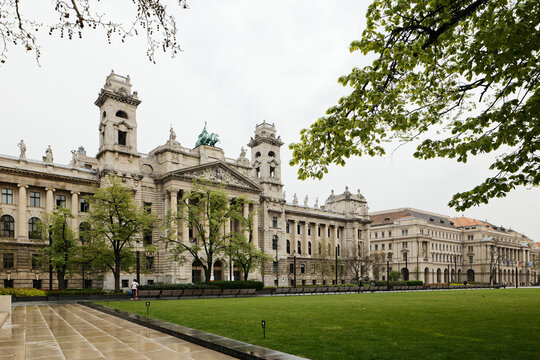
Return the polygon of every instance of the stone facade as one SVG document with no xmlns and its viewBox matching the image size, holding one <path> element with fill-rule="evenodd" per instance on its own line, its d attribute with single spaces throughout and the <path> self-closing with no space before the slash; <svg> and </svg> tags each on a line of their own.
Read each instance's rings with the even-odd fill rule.
<svg viewBox="0 0 540 360">
<path fill-rule="evenodd" d="M 243 195 L 252 202 L 243 212 L 255 211 L 253 243 L 277 260 L 250 275 L 254 279 L 263 279 L 267 285 L 318 284 L 353 282 L 353 276 L 347 268 L 346 258 L 387 250 L 385 243 L 392 243 L 392 268 L 403 268 L 403 254 L 407 254 L 409 275 L 420 269 L 418 279 L 436 282 L 438 268 L 444 273 L 450 262 L 439 261 L 445 256 L 454 256 L 461 265 L 452 268 L 462 274 L 473 268 L 476 281 L 487 281 L 485 270 L 487 265 L 485 252 L 496 247 L 498 260 L 529 259 L 531 241 L 520 234 L 487 226 L 467 226 L 440 215 L 433 215 L 434 220 L 414 216 L 396 217 L 393 212 L 368 214 L 367 200 L 359 193 L 351 193 L 347 188 L 342 194 L 331 194 L 322 206 L 309 206 L 307 197 L 299 202 L 295 193 L 292 203 L 286 203 L 281 176 L 280 148 L 283 144 L 274 125 L 264 122 L 256 126 L 254 135 L 247 144 L 252 149 L 250 158 L 246 157 L 247 150 L 242 147 L 239 158 L 227 158 L 221 148 L 203 145 L 192 149 L 180 145 L 172 128 L 167 140 L 148 154 L 138 153 L 136 110 L 141 101 L 131 87 L 130 78 L 111 72 L 95 103 L 99 108 L 99 148 L 95 158 L 87 156 L 83 148 L 72 151 L 72 160 L 68 166 L 55 163 L 50 146 L 42 161 L 26 160 L 24 141 L 19 144 L 20 157 L 0 156 L 1 219 L 0 248 L 0 279 L 7 286 L 48 288 L 49 273 L 32 260 L 40 245 L 35 239 L 35 221 L 58 206 L 68 207 L 73 212 L 72 228 L 77 232 L 88 210 L 84 195 L 92 194 L 105 175 L 113 173 L 119 176 L 124 184 L 132 188 L 136 202 L 149 208 L 160 217 L 170 210 L 175 212 L 179 199 L 192 189 L 193 180 L 200 177 L 224 185 L 230 199 Z M 145 255 L 151 268 L 142 275 L 142 283 L 154 282 L 177 283 L 191 282 L 200 277 L 200 269 L 188 262 L 179 266 L 170 260 L 166 244 L 158 242 L 159 234 L 155 232 L 146 241 L 156 244 L 157 252 Z M 240 271 L 224 257 L 215 261 L 214 279 L 229 279 L 229 273 L 239 278 Z M 112 275 L 86 279 L 86 286 L 113 288 Z M 68 276 L 68 288 L 80 288 L 83 284 L 83 273 L 75 273 Z M 186 224 L 179 222 L 178 237 L 183 241 L 191 241 L 194 236 Z M 127 287 L 134 274 L 123 274 L 122 286 Z M 225 233 L 236 224 L 226 224 Z M 378 236 L 392 232 L 392 236 Z M 530 269 L 523 267 L 522 273 Z M 411 245 L 399 246 L 406 242 Z"/>
</svg>

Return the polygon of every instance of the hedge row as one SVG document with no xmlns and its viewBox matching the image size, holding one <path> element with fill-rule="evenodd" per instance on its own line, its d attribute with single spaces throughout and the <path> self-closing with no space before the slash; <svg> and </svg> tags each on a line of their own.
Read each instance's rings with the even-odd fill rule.
<svg viewBox="0 0 540 360">
<path fill-rule="evenodd" d="M 95 295 L 110 294 L 114 293 L 113 291 L 100 289 L 72 289 L 60 291 L 56 290 L 51 291 L 38 289 L 18 288 L 0 288 L 0 295 L 10 295 L 18 297 L 24 297 L 47 296 L 67 296 L 72 295 L 76 296 L 81 295 Z"/>
<path fill-rule="evenodd" d="M 251 289 L 262 290 L 264 286 L 264 282 L 258 281 L 248 280 L 250 281 L 214 281 L 210 283 L 205 283 L 203 282 L 195 284 L 170 284 L 156 283 L 149 285 L 142 285 L 138 288 L 141 290 L 174 290 L 197 289 L 211 288 L 218 289 Z"/>
</svg>

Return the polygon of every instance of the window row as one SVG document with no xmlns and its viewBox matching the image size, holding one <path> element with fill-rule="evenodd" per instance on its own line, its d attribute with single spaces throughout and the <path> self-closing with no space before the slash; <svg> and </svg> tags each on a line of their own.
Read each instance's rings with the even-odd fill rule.
<svg viewBox="0 0 540 360">
<path fill-rule="evenodd" d="M 305 228 L 306 228 L 306 224 L 302 225 L 303 224 L 297 224 L 295 231 L 296 231 L 296 234 L 300 235 L 304 234 Z M 292 227 L 290 222 L 286 220 L 286 233 L 291 233 Z M 307 225 L 307 236 L 311 236 L 312 231 L 312 226 Z M 325 225 L 322 225 L 317 227 L 317 236 L 321 238 L 321 228 Z M 337 238 L 341 238 L 342 228 L 338 226 L 337 231 Z M 326 226 L 327 230 L 327 237 L 330 238 L 331 236 L 331 230 L 330 226 Z M 273 227 L 277 229 L 277 217 L 273 217 Z"/>
<path fill-rule="evenodd" d="M 14 204 L 14 196 L 13 189 L 5 188 L 1 188 L 1 203 L 4 204 L 10 205 Z M 28 205 L 31 207 L 42 207 L 42 193 L 35 191 L 29 191 L 29 201 Z M 56 207 L 65 208 L 67 203 L 66 195 L 59 195 L 61 194 L 55 196 L 55 203 Z M 79 202 L 79 212 L 89 212 L 89 204 L 86 199 L 82 198 Z"/>
<path fill-rule="evenodd" d="M 7 270 L 14 269 L 15 267 L 15 254 L 13 253 L 3 253 L 2 256 L 2 265 L 3 270 Z M 34 270 L 39 270 L 43 268 L 43 257 L 39 254 L 31 254 L 31 269 Z"/>
<path fill-rule="evenodd" d="M 0 238 L 15 238 L 15 221 L 13 217 L 9 215 L 2 215 L 0 218 Z M 42 237 L 41 228 L 39 224 L 40 219 L 36 217 L 31 217 L 28 221 L 28 239 L 41 239 Z M 89 228 L 89 224 L 85 222 L 82 222 L 79 227 L 80 234 L 84 234 Z"/>
</svg>

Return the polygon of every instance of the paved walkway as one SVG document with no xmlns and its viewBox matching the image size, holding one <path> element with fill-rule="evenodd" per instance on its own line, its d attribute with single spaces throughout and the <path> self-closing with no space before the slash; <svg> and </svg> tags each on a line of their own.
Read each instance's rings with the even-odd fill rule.
<svg viewBox="0 0 540 360">
<path fill-rule="evenodd" d="M 38 305 L 16 306 L 0 330 L 0 360 L 38 360 L 92 360 L 96 359 L 149 360 L 218 360 L 233 359 L 232 357 L 202 347 L 168 335 L 100 312 L 77 304 L 66 304 L 62 305 Z"/>
</svg>

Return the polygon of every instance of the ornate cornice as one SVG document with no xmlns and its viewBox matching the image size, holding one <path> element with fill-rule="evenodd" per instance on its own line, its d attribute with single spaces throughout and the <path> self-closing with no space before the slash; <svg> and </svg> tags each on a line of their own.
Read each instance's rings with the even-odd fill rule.
<svg viewBox="0 0 540 360">
<path fill-rule="evenodd" d="M 85 184 L 93 186 L 99 184 L 99 182 L 96 174 L 92 174 L 96 177 L 93 179 L 83 178 L 51 173 L 32 170 L 0 166 L 0 172 L 26 176 L 29 176 L 47 180 L 66 182 L 74 183 Z"/>
<path fill-rule="evenodd" d="M 120 93 L 116 93 L 108 90 L 102 89 L 97 99 L 94 104 L 98 106 L 102 106 L 106 99 L 110 99 L 125 103 L 131 105 L 138 106 L 141 102 L 142 101 L 132 96 L 126 95 L 124 95 Z"/>
</svg>

